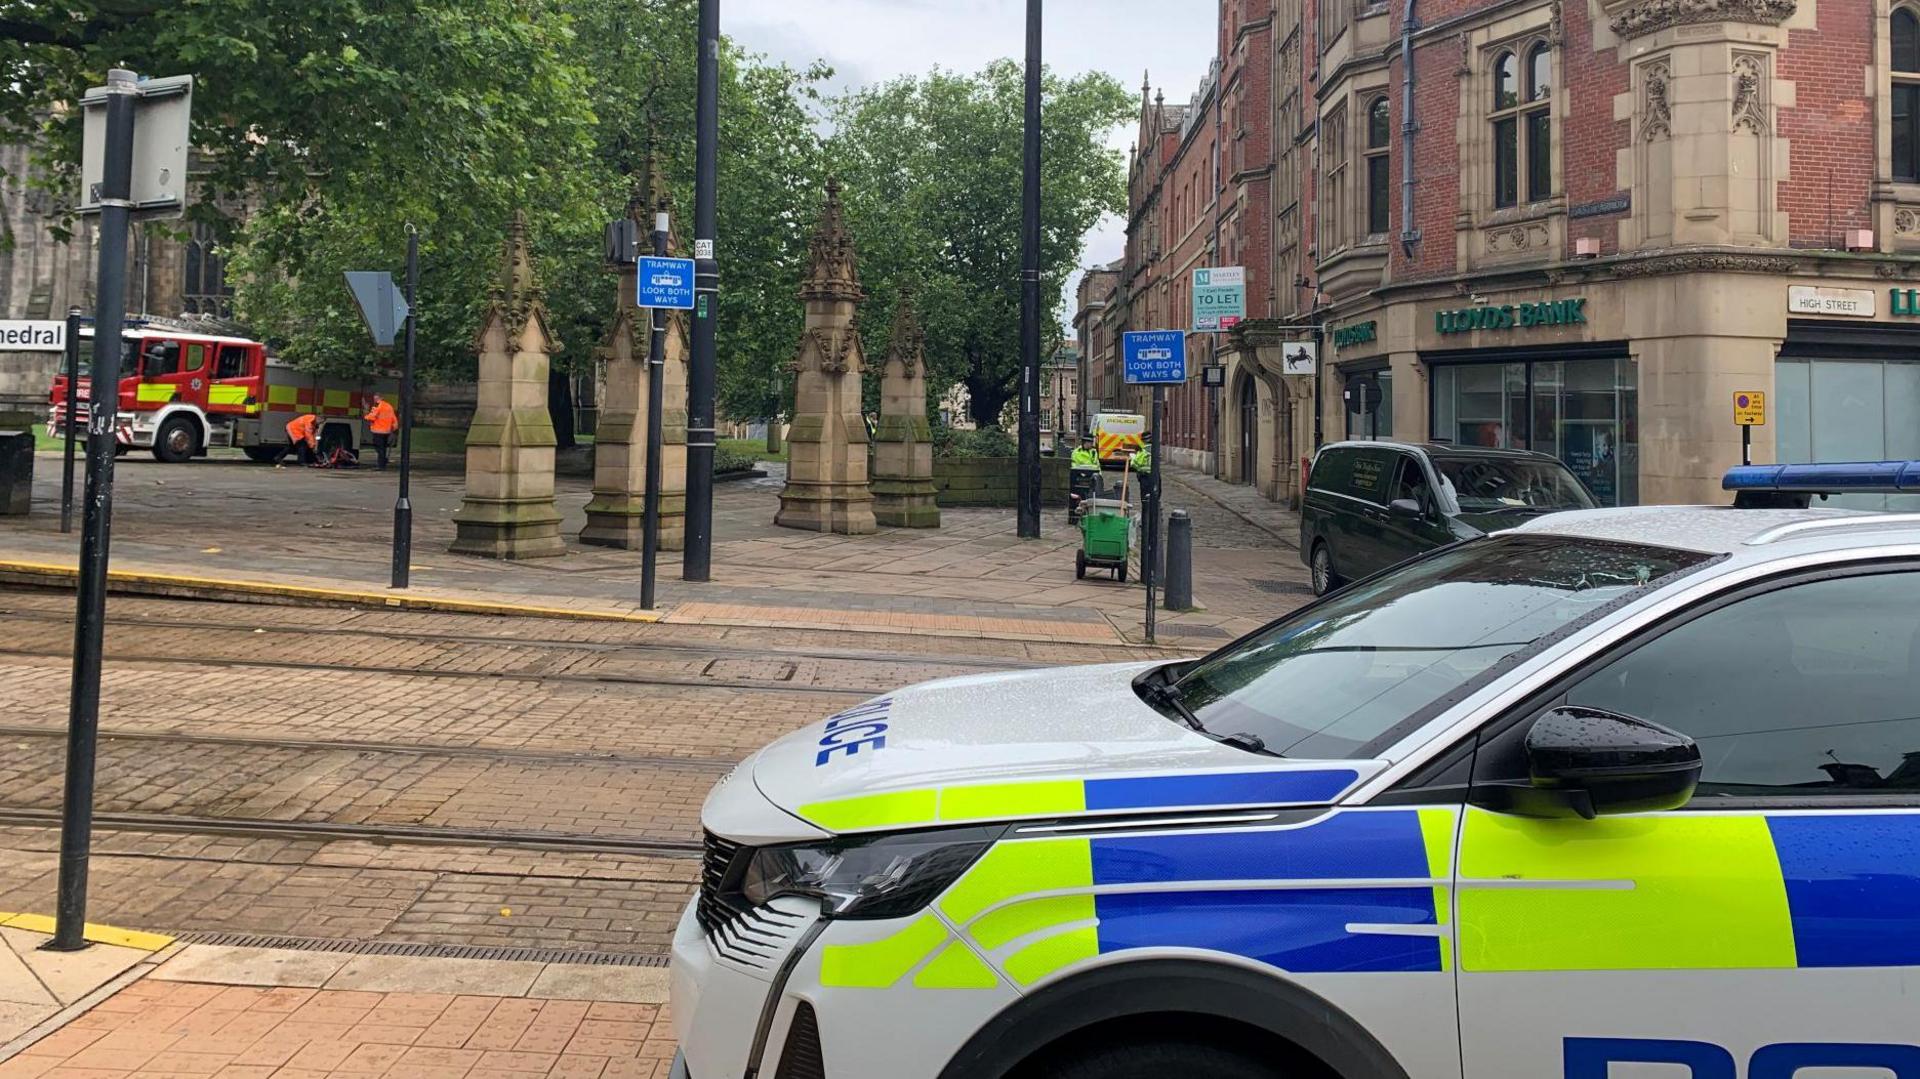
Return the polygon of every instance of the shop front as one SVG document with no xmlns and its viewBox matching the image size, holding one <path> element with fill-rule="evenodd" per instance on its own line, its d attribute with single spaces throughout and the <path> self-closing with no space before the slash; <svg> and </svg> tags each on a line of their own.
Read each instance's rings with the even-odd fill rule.
<svg viewBox="0 0 1920 1079">
<path fill-rule="evenodd" d="M 1845 322 L 1828 319 L 1791 319 L 1775 366 L 1774 397 L 1775 446 L 1778 460 L 1789 463 L 1920 459 L 1920 322 Z M 1920 512 L 1920 496 L 1863 495 L 1836 499 L 1840 506 Z M 1899 317 L 1901 292 L 1895 289 L 1892 313 Z"/>
<path fill-rule="evenodd" d="M 1458 444 L 1545 452 L 1561 459 L 1604 506 L 1636 505 L 1639 501 L 1638 374 L 1624 341 L 1540 351 L 1523 348 L 1423 353 L 1422 360 L 1430 366 L 1432 438 Z"/>
</svg>

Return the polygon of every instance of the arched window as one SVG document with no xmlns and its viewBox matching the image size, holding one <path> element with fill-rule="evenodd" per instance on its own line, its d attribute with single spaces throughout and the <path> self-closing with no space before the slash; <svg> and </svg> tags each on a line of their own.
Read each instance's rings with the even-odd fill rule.
<svg viewBox="0 0 1920 1079">
<path fill-rule="evenodd" d="M 1366 172 L 1367 176 L 1367 232 L 1372 235 L 1384 234 L 1389 230 L 1390 192 L 1390 105 L 1385 95 L 1374 99 L 1367 110 Z"/>
<path fill-rule="evenodd" d="M 1519 103 L 1516 59 L 1511 52 L 1503 52 L 1496 59 L 1493 66 L 1494 78 L 1494 107 L 1496 111 L 1510 108 Z"/>
<path fill-rule="evenodd" d="M 191 237 L 184 250 L 182 292 L 183 306 L 188 313 L 225 317 L 230 314 L 232 291 L 226 280 L 224 257 L 217 243 L 215 229 L 203 222 L 196 222 L 192 227 Z"/>
<path fill-rule="evenodd" d="M 1892 85 L 1891 130 L 1893 179 L 1904 182 L 1920 182 L 1920 19 L 1911 8 L 1895 8 L 1890 17 Z"/>
<path fill-rule="evenodd" d="M 1493 150 L 1493 196 L 1496 209 L 1519 205 L 1523 192 L 1528 203 L 1550 198 L 1553 189 L 1551 104 L 1552 56 L 1549 45 L 1540 42 L 1526 51 L 1524 97 L 1522 93 L 1520 62 L 1515 53 L 1502 51 L 1495 59 L 1492 70 L 1494 101 L 1491 115 Z"/>
</svg>

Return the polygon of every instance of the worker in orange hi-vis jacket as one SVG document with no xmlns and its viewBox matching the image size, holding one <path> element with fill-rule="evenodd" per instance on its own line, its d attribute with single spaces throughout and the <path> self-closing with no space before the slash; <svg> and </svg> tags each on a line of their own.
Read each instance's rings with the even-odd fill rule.
<svg viewBox="0 0 1920 1079">
<path fill-rule="evenodd" d="M 287 425 L 288 444 L 282 448 L 275 459 L 276 467 L 280 467 L 288 453 L 297 451 L 300 463 L 311 466 L 316 463 L 319 444 L 319 417 L 312 413 L 305 413 L 297 416 Z"/>
<path fill-rule="evenodd" d="M 379 395 L 373 395 L 371 406 L 366 411 L 365 420 L 372 442 L 377 454 L 379 470 L 387 470 L 389 462 L 389 449 L 393 436 L 399 425 L 399 417 L 393 406 Z"/>
</svg>

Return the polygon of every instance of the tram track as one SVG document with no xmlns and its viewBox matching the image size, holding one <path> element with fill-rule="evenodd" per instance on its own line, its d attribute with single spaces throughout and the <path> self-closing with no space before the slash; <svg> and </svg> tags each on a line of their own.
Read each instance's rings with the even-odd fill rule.
<svg viewBox="0 0 1920 1079">
<path fill-rule="evenodd" d="M 624 837 L 550 831 L 276 820 L 139 812 L 107 811 L 94 813 L 93 827 L 103 830 L 226 836 L 259 839 L 354 840 L 392 843 L 475 846 L 499 849 L 546 850 L 620 854 L 690 860 L 699 858 L 704 847 L 699 840 L 651 836 Z M 0 806 L 0 826 L 59 827 L 62 817 L 60 810 L 31 807 Z"/>
</svg>

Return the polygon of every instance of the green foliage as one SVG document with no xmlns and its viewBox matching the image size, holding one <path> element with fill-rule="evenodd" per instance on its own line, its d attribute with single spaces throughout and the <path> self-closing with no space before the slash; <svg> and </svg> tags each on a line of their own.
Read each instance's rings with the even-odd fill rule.
<svg viewBox="0 0 1920 1079">
<path fill-rule="evenodd" d="M 917 284 L 917 303 L 928 337 L 929 392 L 935 399 L 956 381 L 968 385 L 973 420 L 984 428 L 999 422 L 1002 406 L 1015 395 L 1019 363 L 1024 70 L 1012 61 L 999 61 L 972 75 L 937 70 L 922 78 L 905 78 L 852 94 L 838 103 L 828 157 L 847 184 L 848 213 L 870 298 L 863 311 L 870 357 L 883 356 L 894 303 L 903 284 Z M 1104 148 L 1106 133 L 1133 113 L 1133 98 L 1107 74 L 1089 74 L 1070 79 L 1049 75 L 1043 83 L 1042 248 L 1043 355 L 1058 347 L 1060 331 L 1051 309 L 1082 253 L 1084 238 L 1103 214 L 1125 210 L 1124 172 L 1120 156 Z"/>
<path fill-rule="evenodd" d="M 722 474 L 752 470 L 756 467 L 758 460 L 753 454 L 740 452 L 725 444 L 716 445 L 713 457 L 713 470 L 715 474 Z"/>
<path fill-rule="evenodd" d="M 961 430 L 937 426 L 934 430 L 934 454 L 939 457 L 962 458 L 988 458 L 1013 457 L 1018 455 L 1018 442 L 1014 436 L 999 428 L 987 427 L 969 430 Z"/>
</svg>

